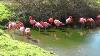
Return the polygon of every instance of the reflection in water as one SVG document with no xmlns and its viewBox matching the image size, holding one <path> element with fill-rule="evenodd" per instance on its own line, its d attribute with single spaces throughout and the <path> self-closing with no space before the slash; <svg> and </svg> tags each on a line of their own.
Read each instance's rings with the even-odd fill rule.
<svg viewBox="0 0 100 56">
<path fill-rule="evenodd" d="M 87 37 L 89 37 L 87 41 L 86 40 L 87 43 L 86 44 L 82 44 L 74 48 L 68 48 L 70 49 L 66 48 L 48 48 L 46 49 L 52 50 L 60 56 L 100 56 L 100 31 L 97 31 L 92 33 Z"/>
<path fill-rule="evenodd" d="M 90 37 L 92 38 L 89 45 L 93 48 L 98 49 L 100 48 L 100 31 L 96 32 Z"/>
<path fill-rule="evenodd" d="M 86 38 L 88 39 L 85 40 L 86 43 L 85 44 L 84 43 L 81 43 L 81 45 L 75 45 L 75 47 L 70 47 L 70 45 L 74 45 L 73 43 L 75 42 L 69 43 L 69 42 L 71 42 L 69 38 L 66 39 L 63 37 L 61 42 L 60 39 L 58 39 L 58 36 L 60 34 L 52 33 L 52 34 L 50 34 L 51 36 L 49 38 L 47 34 L 45 34 L 47 36 L 47 39 L 42 39 L 46 41 L 46 40 L 48 41 L 47 39 L 51 39 L 49 40 L 50 42 L 49 41 L 50 45 L 49 46 L 47 45 L 45 43 L 42 45 L 42 44 L 39 44 L 39 46 L 40 46 L 46 49 L 54 52 L 60 56 L 100 56 L 100 31 L 96 31 L 91 33 Z M 64 47 L 63 47 L 62 46 L 60 47 L 60 46 L 57 46 L 54 44 L 54 45 L 52 43 L 53 43 L 53 42 L 51 43 L 51 41 L 50 40 L 54 40 L 54 42 L 56 42 L 56 44 L 63 45 L 64 44 Z M 73 34 L 70 33 L 65 33 L 61 35 L 63 35 L 66 34 L 65 37 L 67 36 L 67 37 L 73 36 Z M 29 42 L 29 40 L 26 40 L 25 38 L 22 37 L 22 39 L 21 40 L 24 40 L 25 39 L 26 42 Z M 82 35 L 82 36 L 85 35 L 82 32 L 79 32 L 81 36 Z M 20 36 L 17 37 L 17 39 L 20 39 L 21 38 Z M 74 35 L 75 37 L 79 37 L 80 36 Z M 55 39 L 52 38 L 53 35 Z M 14 37 L 18 35 L 14 35 Z M 70 48 L 66 47 L 69 46 Z M 52 44 L 53 46 L 50 46 Z M 42 35 L 40 35 L 41 37 Z M 57 43 L 56 41 L 58 41 Z M 53 46 L 55 46 L 54 48 Z M 38 38 L 41 39 L 41 38 Z M 77 40 L 75 41 L 76 42 Z M 69 42 L 66 42 L 69 41 Z M 62 43 L 64 43 L 62 44 Z M 61 34 L 61 33 L 60 33 Z M 77 33 L 76 33 L 77 34 Z M 51 38 L 50 38 L 51 37 Z M 64 39 L 63 39 L 64 38 Z M 55 40 L 56 39 L 56 40 Z M 69 44 L 68 43 L 69 43 Z"/>
</svg>

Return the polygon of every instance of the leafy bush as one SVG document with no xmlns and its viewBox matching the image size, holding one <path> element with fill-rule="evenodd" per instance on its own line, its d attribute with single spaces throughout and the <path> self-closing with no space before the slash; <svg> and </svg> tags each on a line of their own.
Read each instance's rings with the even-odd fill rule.
<svg viewBox="0 0 100 56">
<path fill-rule="evenodd" d="M 0 23 L 0 25 L 4 26 L 10 21 L 7 19 L 3 19 Z"/>
<path fill-rule="evenodd" d="M 35 45 L 33 45 L 26 43 L 15 40 L 12 40 L 9 35 L 5 34 L 1 29 L 0 31 L 0 55 L 3 56 L 57 56 L 55 54 L 47 51 Z"/>
<path fill-rule="evenodd" d="M 11 1 L 11 6 L 9 2 L 9 5 L 8 5 L 12 12 L 13 10 L 16 14 L 17 15 L 28 15 L 26 16 L 32 15 L 38 20 L 46 20 L 50 17 L 54 17 L 58 19 L 62 19 L 60 20 L 64 19 L 70 15 L 72 15 L 75 19 L 79 19 L 78 18 L 83 16 L 84 17 L 93 17 L 100 13 L 100 0 L 77 0 L 79 1 L 75 0 L 3 0 L 4 2 L 8 4 L 7 2 Z M 28 18 L 23 18 L 26 19 Z"/>
<path fill-rule="evenodd" d="M 12 13 L 4 4 L 0 3 L 0 20 L 10 17 L 12 14 Z"/>
<path fill-rule="evenodd" d="M 43 20 L 48 18 L 49 17 L 54 17 L 59 19 L 63 18 L 67 18 L 65 17 L 71 15 L 77 18 L 81 16 L 88 17 L 92 17 L 99 13 L 100 13 L 99 6 L 100 8 L 100 2 L 99 4 L 100 1 L 98 0 L 77 0 L 79 1 L 75 0 L 37 0 L 39 1 L 35 0 L 11 0 L 15 3 L 16 3 L 20 4 L 15 11 L 17 12 L 15 13 L 19 15 L 20 14 L 26 15 L 25 14 L 29 15 L 33 15 L 37 19 L 41 20 L 42 19 Z"/>
</svg>

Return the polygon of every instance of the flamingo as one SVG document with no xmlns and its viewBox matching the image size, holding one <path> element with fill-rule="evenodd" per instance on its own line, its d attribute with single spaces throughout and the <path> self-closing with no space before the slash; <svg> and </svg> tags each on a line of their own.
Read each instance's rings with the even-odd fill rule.
<svg viewBox="0 0 100 56">
<path fill-rule="evenodd" d="M 30 28 L 26 28 L 25 31 L 25 35 L 29 35 L 30 36 L 31 35 L 30 31 L 31 33 Z"/>
<path fill-rule="evenodd" d="M 8 22 L 8 26 L 7 27 L 9 33 L 10 29 L 11 31 L 12 29 L 15 34 L 15 30 L 17 29 L 17 23 L 15 22 L 10 22 L 12 21 Z M 11 34 L 11 36 L 12 36 L 12 35 Z"/>
<path fill-rule="evenodd" d="M 8 30 L 16 29 L 16 22 L 8 22 L 8 27 L 7 25 Z"/>
<path fill-rule="evenodd" d="M 41 22 L 42 25 L 45 29 L 46 32 L 46 28 L 47 28 L 51 25 L 47 22 Z"/>
<path fill-rule="evenodd" d="M 32 16 L 29 16 L 29 20 L 30 24 L 34 27 L 36 22 L 36 20 L 33 20 Z"/>
<path fill-rule="evenodd" d="M 54 22 L 54 23 L 57 27 L 61 25 L 60 24 L 61 22 L 59 20 L 55 19 Z"/>
<path fill-rule="evenodd" d="M 48 26 L 49 28 L 50 24 L 46 22 L 45 21 L 43 26 L 47 28 Z"/>
<path fill-rule="evenodd" d="M 98 26 L 99 25 L 100 27 L 100 14 L 98 15 L 97 15 L 95 20 Z"/>
<path fill-rule="evenodd" d="M 35 26 L 36 20 L 31 20 L 29 21 L 32 26 L 34 27 Z"/>
<path fill-rule="evenodd" d="M 48 20 L 49 23 L 53 23 L 54 20 L 51 16 Z"/>
<path fill-rule="evenodd" d="M 87 21 L 88 28 L 92 28 L 92 27 L 95 22 L 93 18 L 88 18 Z"/>
<path fill-rule="evenodd" d="M 66 19 L 66 23 L 68 26 L 73 25 L 73 21 L 72 16 L 70 16 Z"/>
<path fill-rule="evenodd" d="M 20 31 L 22 34 L 23 36 L 24 34 L 24 28 L 25 28 L 23 23 L 19 20 L 16 22 L 9 22 L 8 25 L 8 29 L 13 30 L 11 29 L 16 29 Z"/>
<path fill-rule="evenodd" d="M 48 24 L 49 23 L 52 25 L 54 21 L 54 20 L 51 16 L 48 20 Z"/>
<path fill-rule="evenodd" d="M 31 16 L 29 16 L 29 20 L 32 20 L 34 18 Z"/>
<path fill-rule="evenodd" d="M 100 19 L 100 15 L 97 15 L 97 18 Z"/>
<path fill-rule="evenodd" d="M 24 34 L 25 28 L 23 23 L 19 21 L 17 26 L 20 31 L 22 34 L 23 36 Z"/>
<path fill-rule="evenodd" d="M 24 35 L 25 27 L 23 26 L 22 25 L 19 29 L 22 34 L 23 35 Z"/>
<path fill-rule="evenodd" d="M 36 22 L 35 26 L 39 28 L 39 32 L 40 32 L 40 28 L 43 28 L 43 26 L 40 22 Z"/>
<path fill-rule="evenodd" d="M 79 23 L 81 24 L 81 28 L 83 28 L 84 27 L 86 22 L 86 18 L 83 18 L 83 17 L 79 19 Z"/>
<path fill-rule="evenodd" d="M 64 23 L 56 19 L 55 18 L 54 23 L 56 26 L 57 27 L 65 25 Z"/>
<path fill-rule="evenodd" d="M 8 22 L 7 27 L 8 30 L 12 30 L 11 29 L 12 25 L 11 27 L 11 22 Z"/>
</svg>

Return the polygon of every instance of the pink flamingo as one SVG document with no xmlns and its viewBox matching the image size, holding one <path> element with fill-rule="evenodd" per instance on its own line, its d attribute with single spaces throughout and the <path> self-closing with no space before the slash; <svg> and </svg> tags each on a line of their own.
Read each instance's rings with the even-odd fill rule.
<svg viewBox="0 0 100 56">
<path fill-rule="evenodd" d="M 7 27 L 8 30 L 11 30 L 12 26 L 11 22 L 8 22 Z"/>
<path fill-rule="evenodd" d="M 40 21 L 42 22 L 39 23 L 43 25 L 42 26 L 46 28 L 50 26 L 51 25 L 47 22 Z"/>
<path fill-rule="evenodd" d="M 48 24 L 49 23 L 52 25 L 54 21 L 54 19 L 50 17 L 48 20 Z"/>
<path fill-rule="evenodd" d="M 60 21 L 56 19 L 55 18 L 54 23 L 56 26 L 57 27 L 65 25 L 65 24 Z"/>
<path fill-rule="evenodd" d="M 29 20 L 32 20 L 34 18 L 31 16 L 29 16 Z"/>
<path fill-rule="evenodd" d="M 7 25 L 8 30 L 16 29 L 16 22 L 8 22 L 8 27 Z"/>
<path fill-rule="evenodd" d="M 73 21 L 72 16 L 70 16 L 66 19 L 66 23 L 68 26 L 72 26 L 73 25 Z"/>
<path fill-rule="evenodd" d="M 92 28 L 92 27 L 95 22 L 93 18 L 88 18 L 87 21 L 88 28 Z"/>
<path fill-rule="evenodd" d="M 15 22 L 8 22 L 8 26 L 7 27 L 9 33 L 10 29 L 11 31 L 12 29 L 15 34 L 15 30 L 17 29 L 17 23 Z M 12 35 L 11 34 L 11 36 L 12 36 Z"/>
<path fill-rule="evenodd" d="M 95 20 L 98 26 L 99 25 L 100 27 L 100 14 L 98 15 L 97 15 Z"/>
<path fill-rule="evenodd" d="M 21 22 L 19 22 L 18 25 L 18 27 L 20 31 L 22 34 L 23 36 L 24 34 L 25 28 L 23 23 Z"/>
<path fill-rule="evenodd" d="M 83 17 L 79 19 L 79 23 L 81 24 L 81 28 L 83 28 L 84 27 L 86 22 L 86 18 L 83 18 Z"/>
<path fill-rule="evenodd" d="M 100 15 L 97 15 L 97 19 L 100 19 Z"/>
<path fill-rule="evenodd" d="M 61 22 L 59 20 L 55 19 L 54 22 L 54 23 L 57 27 L 61 25 L 60 24 Z"/>
<path fill-rule="evenodd" d="M 39 28 L 39 32 L 40 32 L 40 28 L 43 28 L 43 26 L 40 22 L 36 22 L 35 26 Z"/>
<path fill-rule="evenodd" d="M 29 35 L 30 37 L 31 33 L 30 28 L 26 28 L 25 31 L 25 35 Z"/>
<path fill-rule="evenodd" d="M 30 24 L 34 27 L 36 22 L 36 20 L 33 20 L 32 16 L 30 16 L 29 19 Z"/>
<path fill-rule="evenodd" d="M 7 25 L 8 30 L 16 30 L 16 29 L 20 31 L 22 34 L 23 36 L 24 34 L 25 28 L 23 23 L 19 20 L 16 22 L 8 22 L 8 27 Z"/>
<path fill-rule="evenodd" d="M 32 26 L 34 27 L 35 26 L 36 20 L 31 20 L 29 21 Z"/>
<path fill-rule="evenodd" d="M 22 25 L 19 29 L 22 34 L 23 35 L 24 35 L 25 27 L 23 26 Z"/>
<path fill-rule="evenodd" d="M 47 22 L 40 22 L 45 29 L 46 32 L 46 28 L 47 28 L 51 25 Z"/>
</svg>

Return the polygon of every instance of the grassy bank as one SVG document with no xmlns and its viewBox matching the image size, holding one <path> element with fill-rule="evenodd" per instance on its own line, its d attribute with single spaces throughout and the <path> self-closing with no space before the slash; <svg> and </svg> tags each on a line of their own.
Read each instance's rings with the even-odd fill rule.
<svg viewBox="0 0 100 56">
<path fill-rule="evenodd" d="M 8 34 L 5 34 L 0 28 L 0 55 L 3 56 L 55 56 L 55 54 L 47 51 L 35 45 L 33 45 L 26 43 L 15 40 L 12 40 Z"/>
</svg>

